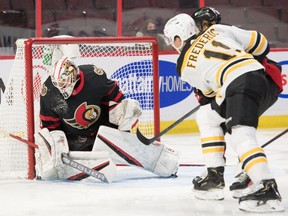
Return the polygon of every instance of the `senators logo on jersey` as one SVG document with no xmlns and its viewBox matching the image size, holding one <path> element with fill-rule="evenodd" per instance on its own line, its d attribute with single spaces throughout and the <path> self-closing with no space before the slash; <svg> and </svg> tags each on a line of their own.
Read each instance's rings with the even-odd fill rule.
<svg viewBox="0 0 288 216">
<path fill-rule="evenodd" d="M 74 118 L 68 119 L 64 119 L 65 122 L 71 126 L 78 129 L 85 129 L 97 121 L 100 116 L 101 112 L 101 108 L 99 106 L 93 105 L 87 105 L 86 101 L 85 103 L 84 101 L 76 110 L 74 114 Z"/>
</svg>

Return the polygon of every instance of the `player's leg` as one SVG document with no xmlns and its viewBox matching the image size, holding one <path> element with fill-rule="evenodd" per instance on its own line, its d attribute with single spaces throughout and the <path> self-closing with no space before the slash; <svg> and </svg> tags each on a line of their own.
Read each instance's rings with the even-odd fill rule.
<svg viewBox="0 0 288 216">
<path fill-rule="evenodd" d="M 196 115 L 197 123 L 200 131 L 201 137 L 201 142 L 202 150 L 205 162 L 207 168 L 207 172 L 204 175 L 195 177 L 192 182 L 194 186 L 195 197 L 199 199 L 205 199 L 220 200 L 224 199 L 223 189 L 225 185 L 224 178 L 224 172 L 225 160 L 224 156 L 226 145 L 225 143 L 223 130 L 220 125 L 225 121 L 216 111 L 211 109 L 211 104 L 206 104 L 208 105 L 201 106 Z"/>
<path fill-rule="evenodd" d="M 240 210 L 254 211 L 248 208 L 254 205 L 254 209 L 257 211 L 261 211 L 270 207 L 276 211 L 275 202 L 280 202 L 281 197 L 278 191 L 276 182 L 268 167 L 268 162 L 265 153 L 262 148 L 257 144 L 256 131 L 258 124 L 259 113 L 263 112 L 275 102 L 274 94 L 270 94 L 270 86 L 265 76 L 261 71 L 249 73 L 237 79 L 228 87 L 227 92 L 226 104 L 227 108 L 226 110 L 227 118 L 232 118 L 226 125 L 229 131 L 230 127 L 232 132 L 231 135 L 232 145 L 243 165 L 245 171 L 254 184 L 252 189 L 246 196 L 239 198 Z M 269 206 L 271 200 L 273 207 Z M 256 205 L 261 201 L 261 205 Z"/>
</svg>

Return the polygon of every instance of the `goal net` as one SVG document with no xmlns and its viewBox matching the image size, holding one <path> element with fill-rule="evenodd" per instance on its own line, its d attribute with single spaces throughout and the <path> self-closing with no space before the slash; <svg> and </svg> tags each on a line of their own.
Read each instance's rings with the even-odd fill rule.
<svg viewBox="0 0 288 216">
<path fill-rule="evenodd" d="M 79 47 L 79 55 L 72 60 L 78 65 L 85 64 L 94 64 L 98 67 L 103 69 L 111 79 L 117 80 L 120 87 L 126 97 L 138 100 L 141 104 L 142 112 L 138 126 L 143 134 L 149 136 L 159 133 L 159 99 L 158 66 L 158 52 L 157 41 L 153 38 L 148 37 L 110 38 L 82 38 L 59 37 L 55 38 L 39 38 L 21 39 L 16 42 L 17 50 L 8 82 L 1 102 L 0 109 L 0 178 L 4 179 L 24 178 L 33 179 L 35 176 L 35 168 L 34 149 L 20 141 L 12 137 L 11 134 L 34 143 L 34 134 L 39 128 L 40 123 L 39 118 L 39 99 L 41 86 L 48 76 L 51 70 L 56 49 L 59 55 L 60 48 L 65 46 L 72 45 Z M 66 54 L 62 51 L 61 55 Z"/>
</svg>

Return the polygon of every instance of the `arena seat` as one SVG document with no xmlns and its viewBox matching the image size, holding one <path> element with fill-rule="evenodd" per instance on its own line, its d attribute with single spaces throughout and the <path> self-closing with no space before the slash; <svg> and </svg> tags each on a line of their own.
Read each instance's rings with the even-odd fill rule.
<svg viewBox="0 0 288 216">
<path fill-rule="evenodd" d="M 158 2 L 158 6 L 157 4 L 156 7 L 159 6 L 157 7 L 164 8 L 172 8 L 176 9 L 179 8 L 179 1 L 175 1 L 175 0 L 173 1 L 161 0 L 156 1 Z"/>
<path fill-rule="evenodd" d="M 23 9 L 25 10 L 29 10 L 27 11 L 33 10 L 35 9 L 34 0 L 24 0 L 26 1 L 20 0 L 10 0 L 12 9 L 15 10 Z M 2 2 L 1 3 L 2 5 Z"/>
<path fill-rule="evenodd" d="M 247 22 L 250 23 L 260 23 L 258 24 L 265 23 L 274 23 L 279 21 L 280 17 L 279 18 L 279 13 L 277 9 L 273 7 L 253 7 L 245 9 L 247 10 Z"/>
<path fill-rule="evenodd" d="M 230 6 L 230 1 L 228 0 L 205 0 L 205 4 L 206 6 L 210 6 L 213 7 L 213 6 L 217 8 L 217 6 L 226 6 L 226 7 Z"/>
<path fill-rule="evenodd" d="M 288 4 L 286 7 L 282 7 L 280 10 L 281 15 L 280 16 L 280 20 L 287 23 L 286 24 L 288 23 Z"/>
<path fill-rule="evenodd" d="M 243 7 L 258 6 L 262 6 L 262 0 L 230 0 L 230 5 L 232 6 L 239 7 Z"/>
<path fill-rule="evenodd" d="M 263 2 L 263 6 L 268 6 L 281 7 L 286 6 L 287 8 L 288 4 L 288 1 L 286 0 L 262 0 Z"/>
<path fill-rule="evenodd" d="M 270 43 L 272 43 L 278 40 L 277 29 L 276 23 L 275 25 L 268 25 L 265 23 L 257 23 L 255 24 L 243 24 L 242 27 L 243 29 L 250 30 L 256 30 L 263 34 L 267 39 Z"/>
<path fill-rule="evenodd" d="M 222 21 L 220 22 L 234 25 L 241 25 L 247 22 L 246 12 L 245 8 L 241 8 L 227 7 L 217 7 L 216 9 L 221 13 Z"/>
<path fill-rule="evenodd" d="M 288 31 L 288 27 L 286 23 L 278 23 L 276 24 L 275 25 L 275 26 L 277 37 L 280 42 L 288 42 L 288 37 L 287 39 Z"/>
<path fill-rule="evenodd" d="M 0 5 L 0 10 L 8 10 L 12 9 L 11 4 L 9 0 L 5 0 L 7 1 L 2 1 Z"/>
<path fill-rule="evenodd" d="M 42 9 L 52 9 L 56 10 L 67 9 L 67 4 L 65 0 L 42 0 Z M 36 3 L 37 5 L 37 2 Z"/>
<path fill-rule="evenodd" d="M 93 0 L 84 0 L 86 1 L 80 0 L 67 0 L 67 4 L 69 9 L 76 10 L 89 9 L 93 9 L 95 7 L 94 2 Z M 96 1 L 95 0 L 95 5 L 96 3 L 97 2 L 97 5 L 99 1 Z"/>
</svg>

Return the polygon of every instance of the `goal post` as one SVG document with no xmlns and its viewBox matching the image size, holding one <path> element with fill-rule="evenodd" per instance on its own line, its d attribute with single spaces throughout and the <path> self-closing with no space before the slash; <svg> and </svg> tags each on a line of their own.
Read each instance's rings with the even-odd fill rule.
<svg viewBox="0 0 288 216">
<path fill-rule="evenodd" d="M 125 96 L 139 101 L 142 109 L 142 116 L 140 117 L 138 127 L 146 136 L 152 136 L 160 132 L 160 113 L 158 57 L 158 44 L 156 39 L 152 37 L 107 37 L 103 38 L 95 37 L 84 38 L 70 37 L 56 37 L 52 38 L 39 38 L 21 39 L 16 41 L 17 49 L 6 89 L 3 95 L 0 107 L 0 178 L 25 178 L 32 179 L 36 177 L 35 168 L 34 149 L 11 137 L 9 134 L 13 134 L 34 143 L 34 133 L 40 129 L 39 112 L 39 102 L 41 87 L 51 72 L 52 64 L 47 62 L 47 48 L 52 49 L 57 49 L 61 46 L 65 46 L 74 44 L 78 46 L 80 55 L 72 60 L 78 65 L 85 64 L 94 64 L 105 71 L 110 78 L 117 81 Z"/>
</svg>

